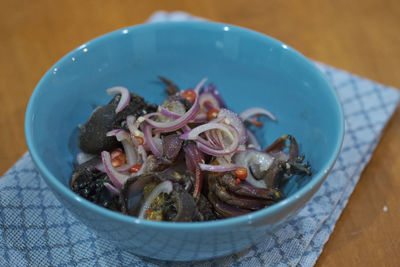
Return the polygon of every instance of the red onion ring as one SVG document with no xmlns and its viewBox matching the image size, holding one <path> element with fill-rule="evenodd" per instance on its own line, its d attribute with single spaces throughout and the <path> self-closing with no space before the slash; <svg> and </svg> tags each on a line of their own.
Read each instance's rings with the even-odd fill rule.
<svg viewBox="0 0 400 267">
<path fill-rule="evenodd" d="M 144 116 L 146 122 L 154 128 L 155 128 L 159 131 L 166 132 L 171 132 L 177 130 L 181 128 L 185 125 L 193 118 L 194 118 L 199 110 L 198 97 L 196 97 L 196 99 L 194 103 L 190 109 L 184 114 L 175 120 L 174 121 L 164 122 L 158 122 L 151 119 L 149 118 L 152 116 L 162 114 L 160 113 L 151 113 Z"/>
<path fill-rule="evenodd" d="M 239 145 L 239 140 L 237 130 L 232 127 L 228 125 L 221 123 L 217 123 L 209 122 L 209 123 L 201 125 L 195 128 L 190 131 L 185 133 L 180 136 L 181 139 L 194 140 L 196 141 L 198 149 L 207 154 L 217 156 L 225 156 L 235 152 Z M 227 148 L 221 149 L 217 149 L 213 147 L 207 145 L 203 142 L 198 138 L 201 133 L 216 129 L 220 130 L 226 133 L 226 135 L 233 141 Z"/>
<path fill-rule="evenodd" d="M 105 171 L 113 184 L 117 189 L 121 189 L 126 181 L 130 176 L 125 174 L 119 173 L 113 166 L 111 162 L 111 157 L 109 152 L 105 151 L 104 151 L 102 152 L 101 153 L 102 160 L 105 170 Z"/>
<path fill-rule="evenodd" d="M 177 119 L 181 117 L 182 115 L 169 110 L 163 107 L 160 107 L 159 109 L 159 113 L 165 116 L 173 119 Z M 192 120 L 188 121 L 188 123 L 202 123 L 206 121 L 207 119 L 206 114 L 202 114 L 200 113 L 196 115 Z"/>
<path fill-rule="evenodd" d="M 151 151 L 156 157 L 160 157 L 162 156 L 162 152 L 158 149 L 152 136 L 152 132 L 151 131 L 152 129 L 150 125 L 146 123 L 145 123 L 143 127 L 144 137 L 146 144 Z"/>
<path fill-rule="evenodd" d="M 145 150 L 143 145 L 139 145 L 138 148 L 138 154 L 141 156 L 143 164 L 145 162 L 147 158 L 147 154 Z"/>
<path fill-rule="evenodd" d="M 177 130 L 181 128 L 185 125 L 192 119 L 195 117 L 199 110 L 200 109 L 199 102 L 198 92 L 201 87 L 207 79 L 203 78 L 199 83 L 194 90 L 196 93 L 196 97 L 194 102 L 191 108 L 184 114 L 175 120 L 171 122 L 158 122 L 150 119 L 150 117 L 161 113 L 154 113 L 148 114 L 144 116 L 146 122 L 154 128 L 155 128 L 159 131 L 166 132 L 171 132 Z"/>
<path fill-rule="evenodd" d="M 115 87 L 114 87 L 107 89 L 107 94 L 111 95 L 112 94 L 121 94 L 121 97 L 119 102 L 115 111 L 117 113 L 121 111 L 129 104 L 130 100 L 130 94 L 127 88 L 121 86 L 117 86 Z"/>
<path fill-rule="evenodd" d="M 124 130 L 120 129 L 115 129 L 117 130 L 112 130 L 108 132 L 107 131 L 107 136 L 116 136 L 117 140 L 122 143 L 123 148 L 126 155 L 128 164 L 131 166 L 138 163 L 139 161 L 138 155 L 136 149 L 134 145 L 131 141 L 129 134 Z"/>
<path fill-rule="evenodd" d="M 128 115 L 126 119 L 126 122 L 131 135 L 135 136 L 135 132 L 138 130 L 136 126 L 135 127 L 136 117 L 132 115 Z"/>
<path fill-rule="evenodd" d="M 131 167 L 131 165 L 127 164 L 123 164 L 120 166 L 115 168 L 118 172 L 125 173 L 127 173 Z M 105 173 L 105 168 L 102 162 L 101 162 L 99 163 L 94 167 L 99 171 Z"/>
<path fill-rule="evenodd" d="M 258 107 L 255 107 L 247 109 L 240 113 L 239 117 L 244 121 L 255 115 L 265 115 L 272 119 L 272 120 L 276 121 L 277 119 L 271 112 L 263 108 Z"/>
<path fill-rule="evenodd" d="M 216 129 L 226 132 L 231 139 L 235 138 L 231 132 L 232 127 L 229 126 L 224 124 L 220 123 L 209 122 L 209 123 L 197 126 L 190 131 L 185 133 L 180 136 L 181 139 L 196 140 L 199 135 L 204 132 Z"/>
<path fill-rule="evenodd" d="M 208 79 L 209 78 L 204 77 L 206 78 L 204 78 L 197 84 L 193 90 L 195 91 L 197 96 L 200 94 L 199 93 L 199 92 L 201 88 Z M 197 98 L 199 97 L 195 97 Z"/>
<path fill-rule="evenodd" d="M 120 132 L 124 130 L 122 129 L 112 129 L 114 130 L 110 130 L 110 131 L 106 133 L 106 136 L 110 137 L 111 136 L 115 136 Z"/>
<path fill-rule="evenodd" d="M 179 114 L 169 110 L 165 108 L 160 106 L 159 109 L 160 114 L 164 115 L 165 116 L 173 119 L 177 119 L 181 117 L 182 115 L 183 114 Z"/>
<path fill-rule="evenodd" d="M 212 145 L 216 148 L 223 148 L 222 142 L 221 141 L 218 136 L 217 131 L 213 130 L 211 130 L 204 133 Z"/>
<path fill-rule="evenodd" d="M 203 152 L 210 155 L 217 156 L 226 156 L 235 152 L 238 146 L 238 142 L 233 143 L 233 148 L 229 148 L 221 150 L 215 149 L 212 148 L 202 143 L 198 142 L 197 145 L 198 149 Z"/>
<path fill-rule="evenodd" d="M 220 165 L 202 164 L 200 162 L 200 166 L 201 170 L 205 171 L 218 172 L 223 172 L 232 171 L 236 170 L 238 166 L 234 165 Z"/>
<path fill-rule="evenodd" d="M 255 150 L 261 150 L 261 147 L 257 139 L 253 133 L 249 130 L 247 129 L 248 140 L 248 144 L 253 146 Z"/>
<path fill-rule="evenodd" d="M 136 151 L 135 148 L 132 143 L 127 140 L 122 140 L 121 142 L 123 146 L 125 154 L 126 154 L 127 163 L 131 166 L 135 164 L 139 163 L 139 159 Z"/>
<path fill-rule="evenodd" d="M 242 121 L 239 116 L 239 115 L 232 111 L 227 109 L 220 109 L 219 113 L 217 118 L 221 118 L 225 117 L 225 121 L 228 120 L 230 125 L 234 128 L 235 128 L 238 133 L 239 137 L 239 144 L 245 144 L 247 140 L 247 136 L 246 129 Z"/>
</svg>

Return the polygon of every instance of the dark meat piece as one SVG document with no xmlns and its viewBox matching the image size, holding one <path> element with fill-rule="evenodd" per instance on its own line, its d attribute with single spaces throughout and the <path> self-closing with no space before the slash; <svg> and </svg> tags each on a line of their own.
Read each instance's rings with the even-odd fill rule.
<svg viewBox="0 0 400 267">
<path fill-rule="evenodd" d="M 259 188 L 245 182 L 237 184 L 236 179 L 230 172 L 228 172 L 216 177 L 221 185 L 227 187 L 229 191 L 235 194 L 243 196 L 252 198 L 269 200 L 270 201 L 269 205 L 281 200 L 285 197 L 283 193 L 278 189 L 272 188 Z"/>
<path fill-rule="evenodd" d="M 101 157 L 97 156 L 96 156 L 91 159 L 79 165 L 76 165 L 71 179 L 70 185 L 72 188 L 72 185 L 79 176 L 85 176 L 89 177 L 94 173 L 98 172 L 97 168 L 96 170 L 96 165 L 100 163 L 101 163 Z"/>
<path fill-rule="evenodd" d="M 114 129 L 119 129 L 125 123 L 123 123 L 128 115 L 132 115 L 136 117 L 137 118 L 142 115 L 158 111 L 157 110 L 157 105 L 151 104 L 146 102 L 143 98 L 138 95 L 134 93 L 130 93 L 131 97 L 130 102 L 123 110 L 116 114 L 115 120 L 113 126 Z M 116 95 L 116 96 L 111 102 L 118 100 L 115 104 L 115 108 L 118 105 L 119 101 L 120 95 Z M 127 127 L 126 130 L 128 130 Z"/>
<path fill-rule="evenodd" d="M 119 204 L 118 197 L 114 196 L 104 185 L 104 181 L 105 182 L 111 183 L 107 175 L 96 170 L 94 166 L 96 162 L 100 159 L 97 157 L 76 167 L 73 175 L 71 181 L 71 188 L 73 191 L 89 201 L 109 209 L 119 211 L 120 209 Z"/>
<path fill-rule="evenodd" d="M 213 211 L 213 209 L 212 205 L 208 200 L 203 194 L 200 194 L 199 199 L 198 197 L 197 205 L 200 215 L 200 220 L 203 221 L 216 220 L 217 218 Z"/>
<path fill-rule="evenodd" d="M 164 211 L 165 216 L 169 221 L 182 222 L 189 222 L 198 220 L 199 212 L 197 208 L 196 204 L 193 198 L 189 193 L 185 192 L 173 192 L 171 198 L 171 203 L 166 205 L 165 212 Z M 172 208 L 173 212 L 169 212 Z"/>
<path fill-rule="evenodd" d="M 235 207 L 227 204 L 221 201 L 216 197 L 212 191 L 209 191 L 208 196 L 208 198 L 212 204 L 217 213 L 223 218 L 226 218 L 240 216 L 252 212 L 249 210 Z"/>
<path fill-rule="evenodd" d="M 253 210 L 258 210 L 263 208 L 268 205 L 267 204 L 266 200 L 258 199 L 247 198 L 242 196 L 237 196 L 227 191 L 225 187 L 221 186 L 217 181 L 217 177 L 209 177 L 208 179 L 210 189 L 211 189 L 214 194 L 214 195 L 218 197 L 218 199 L 231 206 L 233 206 L 239 208 Z"/>
<path fill-rule="evenodd" d="M 162 137 L 163 149 L 163 156 L 164 158 L 173 162 L 177 157 L 181 149 L 183 141 L 184 140 L 180 139 L 178 134 L 171 134 L 169 135 L 165 135 Z"/>
<path fill-rule="evenodd" d="M 122 212 L 132 216 L 138 216 L 143 199 L 145 194 L 144 190 L 146 186 L 152 183 L 159 183 L 160 181 L 157 176 L 153 173 L 147 173 L 128 179 L 124 185 L 120 193 L 120 198 L 121 208 Z"/>
<path fill-rule="evenodd" d="M 79 142 L 79 147 L 83 152 L 93 154 L 98 154 L 105 150 L 110 150 L 118 146 L 118 142 L 115 137 L 107 137 L 106 134 L 109 131 L 113 129 L 113 125 L 115 118 L 115 107 L 112 105 L 107 105 L 98 107 L 94 110 L 89 119 L 80 129 Z"/>
<path fill-rule="evenodd" d="M 144 173 L 151 172 L 159 172 L 163 171 L 169 167 L 170 167 L 172 163 L 170 160 L 166 160 L 166 159 L 162 157 L 160 158 L 153 155 L 149 155 L 146 160 Z"/>
<path fill-rule="evenodd" d="M 114 137 L 107 137 L 106 133 L 111 130 L 126 127 L 124 122 L 129 114 L 138 117 L 147 113 L 156 111 L 157 106 L 146 103 L 143 98 L 131 92 L 131 99 L 129 104 L 120 112 L 116 115 L 115 110 L 119 102 L 121 95 L 116 95 L 107 105 L 98 107 L 94 110 L 89 119 L 80 129 L 79 142 L 79 147 L 83 152 L 91 154 L 98 154 L 105 150 L 111 150 L 120 145 Z"/>
<path fill-rule="evenodd" d="M 146 160 L 144 172 L 159 172 L 163 171 L 168 168 L 176 162 L 179 162 L 178 157 L 179 157 L 183 141 L 179 137 L 177 134 L 166 135 L 162 136 L 163 142 L 163 154 L 161 157 L 157 157 L 154 155 L 149 155 Z"/>
</svg>

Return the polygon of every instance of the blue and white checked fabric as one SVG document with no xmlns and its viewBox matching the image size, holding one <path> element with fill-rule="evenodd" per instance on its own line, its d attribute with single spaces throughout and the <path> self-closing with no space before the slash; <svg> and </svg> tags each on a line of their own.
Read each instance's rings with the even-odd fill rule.
<svg viewBox="0 0 400 267">
<path fill-rule="evenodd" d="M 336 165 L 320 189 L 298 214 L 281 229 L 268 239 L 242 252 L 222 258 L 200 262 L 182 263 L 163 262 L 139 257 L 116 248 L 104 240 L 99 238 L 89 229 L 78 221 L 59 203 L 36 170 L 28 152 L 0 179 L 0 266 L 172 266 L 267 266 L 312 266 L 317 260 L 353 190 L 359 179 L 362 171 L 369 160 L 380 137 L 382 131 L 397 105 L 400 95 L 397 90 L 328 66 L 316 62 L 317 67 L 324 73 L 336 89 L 344 110 L 346 125 L 344 144 Z M 163 12 L 154 14 L 150 21 L 180 20 L 191 19 L 190 15 L 183 13 L 167 13 Z"/>
</svg>

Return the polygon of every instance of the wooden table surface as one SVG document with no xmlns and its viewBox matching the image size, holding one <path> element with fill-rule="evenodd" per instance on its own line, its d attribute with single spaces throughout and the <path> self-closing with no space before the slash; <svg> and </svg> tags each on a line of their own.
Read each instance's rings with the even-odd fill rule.
<svg viewBox="0 0 400 267">
<path fill-rule="evenodd" d="M 0 140 L 2 140 L 0 152 L 0 173 L 5 172 L 27 149 L 24 136 L 24 113 L 30 96 L 41 76 L 62 56 L 79 45 L 97 36 L 116 29 L 143 22 L 156 10 L 182 10 L 214 20 L 244 26 L 270 35 L 286 43 L 311 58 L 400 89 L 400 0 L 318 0 L 214 1 L 210 0 L 196 1 L 108 1 L 92 0 L 62 1 L 46 0 L 24 1 L 0 0 Z M 400 109 L 398 108 L 390 121 L 372 158 L 338 222 L 333 233 L 317 263 L 318 266 L 400 266 Z M 387 212 L 382 211 L 384 206 L 388 208 Z"/>
</svg>

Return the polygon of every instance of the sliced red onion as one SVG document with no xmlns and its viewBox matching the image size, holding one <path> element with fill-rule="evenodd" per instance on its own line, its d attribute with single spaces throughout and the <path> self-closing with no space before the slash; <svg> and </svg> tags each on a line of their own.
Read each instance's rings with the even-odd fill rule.
<svg viewBox="0 0 400 267">
<path fill-rule="evenodd" d="M 171 193 L 173 189 L 173 185 L 171 181 L 168 180 L 161 183 L 154 188 L 150 194 L 146 199 L 139 212 L 138 218 L 141 219 L 145 219 L 145 215 L 147 210 L 151 207 L 151 205 L 155 198 L 159 196 L 162 193 L 170 194 Z"/>
<path fill-rule="evenodd" d="M 222 133 L 223 132 L 219 131 L 214 130 L 214 134 L 215 132 L 214 136 L 216 136 L 216 140 L 218 141 L 217 143 L 221 145 L 219 146 L 223 149 L 225 149 L 226 146 L 225 145 L 224 139 L 222 135 Z"/>
<path fill-rule="evenodd" d="M 138 128 L 137 122 L 140 120 L 136 120 L 136 117 L 132 115 L 128 115 L 126 119 L 126 122 L 131 136 L 134 143 L 137 143 L 137 139 L 136 141 L 134 137 L 137 136 L 143 137 L 144 135 Z M 142 117 L 141 117 L 142 119 L 144 118 Z"/>
<path fill-rule="evenodd" d="M 179 114 L 169 110 L 165 108 L 160 106 L 159 108 L 159 112 L 163 115 L 170 118 L 175 119 L 177 119 L 181 117 L 182 115 L 183 114 Z"/>
<path fill-rule="evenodd" d="M 130 140 L 129 134 L 124 130 L 122 129 L 115 129 L 106 133 L 107 136 L 115 136 L 118 141 L 121 142 L 123 140 Z"/>
<path fill-rule="evenodd" d="M 151 119 L 149 118 L 152 116 L 157 115 L 162 113 L 153 113 L 145 115 L 144 117 L 147 123 L 158 130 L 160 130 L 164 132 L 171 132 L 177 130 L 181 128 L 185 125 L 192 119 L 194 118 L 199 110 L 199 106 L 198 97 L 196 97 L 195 101 L 191 108 L 184 114 L 175 120 L 174 121 L 164 122 L 158 122 Z"/>
<path fill-rule="evenodd" d="M 218 165 L 204 164 L 200 164 L 200 166 L 201 170 L 215 172 L 224 172 L 236 170 L 236 168 L 239 166 L 233 165 Z"/>
<path fill-rule="evenodd" d="M 162 155 L 162 153 L 158 148 L 153 138 L 151 130 L 152 130 L 151 126 L 149 124 L 145 123 L 143 127 L 144 137 L 146 144 L 153 154 L 157 157 L 161 157 Z"/>
<path fill-rule="evenodd" d="M 258 107 L 255 107 L 247 109 L 240 113 L 240 117 L 243 121 L 247 120 L 251 117 L 255 115 L 265 115 L 272 119 L 272 120 L 276 121 L 277 119 L 271 112 L 263 108 Z"/>
<path fill-rule="evenodd" d="M 224 156 L 229 154 L 235 152 L 239 144 L 239 140 L 237 131 L 231 126 L 220 123 L 216 123 L 210 122 L 211 123 L 204 124 L 197 127 L 188 132 L 181 135 L 180 138 L 184 139 L 193 140 L 197 140 L 197 147 L 203 152 L 210 155 L 219 156 Z M 232 143 L 227 147 L 221 150 L 214 147 L 209 146 L 205 144 L 201 141 L 198 141 L 198 136 L 202 133 L 210 130 L 214 130 L 216 129 L 225 132 L 227 136 L 231 139 Z"/>
<path fill-rule="evenodd" d="M 257 139 L 253 133 L 249 130 L 247 128 L 248 141 L 249 145 L 252 145 L 254 149 L 259 150 L 261 150 L 261 147 Z"/>
<path fill-rule="evenodd" d="M 94 157 L 94 155 L 85 153 L 83 152 L 81 152 L 76 155 L 76 160 L 79 165 L 84 163 L 88 161 Z"/>
<path fill-rule="evenodd" d="M 143 164 L 145 162 L 147 158 L 147 154 L 145 150 L 143 145 L 139 145 L 138 148 L 138 154 L 141 156 Z"/>
<path fill-rule="evenodd" d="M 159 110 L 160 114 L 173 119 L 177 119 L 181 117 L 182 115 L 169 110 L 163 107 L 160 107 Z M 188 123 L 202 123 L 206 121 L 207 119 L 207 118 L 206 114 L 202 114 L 200 113 L 196 115 L 192 120 L 188 121 Z"/>
<path fill-rule="evenodd" d="M 237 130 L 237 131 L 239 135 L 239 144 L 245 144 L 247 140 L 247 136 L 246 129 L 242 121 L 239 116 L 239 115 L 232 111 L 227 109 L 220 109 L 218 116 L 218 118 L 222 118 L 225 117 L 224 122 L 230 125 Z"/>
<path fill-rule="evenodd" d="M 135 131 L 139 130 L 138 129 L 135 124 L 136 121 L 136 117 L 132 115 L 128 115 L 126 119 L 126 122 L 131 135 L 135 136 Z"/>
<path fill-rule="evenodd" d="M 233 135 L 232 142 L 229 146 L 222 149 L 216 149 L 212 147 L 210 147 L 200 142 L 197 142 L 197 146 L 199 150 L 207 154 L 215 156 L 226 156 L 236 152 L 239 145 L 238 140 L 239 140 L 237 134 L 236 130 L 232 128 L 232 131 L 230 132 L 234 133 Z"/>
<path fill-rule="evenodd" d="M 124 130 L 122 129 L 112 129 L 114 130 L 110 130 L 110 131 L 106 133 L 106 136 L 109 136 L 107 137 L 112 136 L 116 136 L 117 134 L 118 133 Z"/>
<path fill-rule="evenodd" d="M 159 113 L 154 113 L 143 116 L 147 123 L 151 125 L 154 129 L 155 128 L 160 131 L 160 130 L 164 132 L 170 132 L 175 131 L 181 128 L 185 125 L 192 119 L 195 117 L 199 110 L 200 109 L 199 102 L 198 92 L 201 87 L 205 82 L 208 79 L 204 78 L 199 83 L 194 90 L 196 93 L 196 97 L 194 102 L 191 108 L 184 114 L 175 120 L 174 121 L 166 122 L 158 122 L 150 119 L 150 117 L 156 115 L 161 114 Z"/>
<path fill-rule="evenodd" d="M 207 121 L 207 115 L 203 113 L 198 113 L 200 114 L 197 114 L 195 118 L 189 122 L 198 123 L 202 123 Z"/>
<path fill-rule="evenodd" d="M 233 148 L 228 148 L 220 150 L 209 147 L 204 144 L 200 143 L 197 143 L 197 146 L 199 150 L 207 154 L 215 156 L 226 156 L 232 153 L 236 152 L 236 150 L 238 146 L 238 142 L 231 143 Z"/>
<path fill-rule="evenodd" d="M 246 145 L 239 145 L 237 149 L 237 152 L 245 152 L 247 150 L 245 146 Z"/>
<path fill-rule="evenodd" d="M 185 162 L 187 167 L 191 175 L 194 179 L 194 184 L 193 197 L 196 198 L 198 197 L 201 191 L 202 186 L 203 182 L 203 174 L 200 168 L 200 163 L 204 163 L 204 156 L 203 154 L 197 147 L 194 143 L 188 143 L 184 146 L 184 150 Z"/>
<path fill-rule="evenodd" d="M 216 148 L 214 149 L 218 149 L 221 148 L 215 145 L 215 144 L 210 141 L 205 139 L 200 136 L 198 136 L 196 140 L 196 142 L 199 142 L 209 147 Z"/>
<path fill-rule="evenodd" d="M 114 168 L 119 172 L 124 173 L 128 172 L 131 167 L 131 165 L 127 164 L 122 164 L 121 166 Z M 99 171 L 105 173 L 105 168 L 102 162 L 100 162 L 94 167 Z"/>
<path fill-rule="evenodd" d="M 146 160 L 144 160 L 142 165 L 139 171 L 132 175 L 133 176 L 138 176 L 142 174 L 147 171 L 147 167 L 148 163 L 147 157 Z"/>
<path fill-rule="evenodd" d="M 120 192 L 119 190 L 109 183 L 105 182 L 104 185 L 113 195 L 119 196 Z"/>
<path fill-rule="evenodd" d="M 215 130 L 212 130 L 205 132 L 205 134 L 209 141 L 217 148 L 223 148 L 222 140 L 218 137 L 218 132 Z"/>
<path fill-rule="evenodd" d="M 188 125 L 184 125 L 182 128 L 183 131 L 186 132 L 191 131 L 191 129 Z"/>
<path fill-rule="evenodd" d="M 223 131 L 232 139 L 234 138 L 233 134 L 231 132 L 232 127 L 229 126 L 221 123 L 219 123 L 210 122 L 205 124 L 198 126 L 194 128 L 190 131 L 185 133 L 180 136 L 181 139 L 196 140 L 199 135 L 204 132 L 216 129 Z"/>
<path fill-rule="evenodd" d="M 102 160 L 105 170 L 105 171 L 113 184 L 117 189 L 121 189 L 126 181 L 130 176 L 125 174 L 119 173 L 113 166 L 111 162 L 111 157 L 109 152 L 105 151 L 104 150 L 101 154 Z"/>
<path fill-rule="evenodd" d="M 117 140 L 121 142 L 123 146 L 126 156 L 128 164 L 131 166 L 135 164 L 139 163 L 139 158 L 138 154 L 137 149 L 131 141 L 130 137 L 128 133 L 124 131 L 123 131 L 116 133 Z"/>
<path fill-rule="evenodd" d="M 130 100 L 130 94 L 127 88 L 119 86 L 115 86 L 117 87 L 113 87 L 106 90 L 109 95 L 114 94 L 121 94 L 121 97 L 119 102 L 115 111 L 117 113 L 121 111 L 129 104 Z"/>
<path fill-rule="evenodd" d="M 205 77 L 205 78 L 202 79 L 196 86 L 193 90 L 195 91 L 197 96 L 200 94 L 199 93 L 200 89 L 202 88 L 204 84 L 204 83 L 209 79 Z M 199 97 L 195 97 L 197 98 Z"/>
<path fill-rule="evenodd" d="M 107 131 L 107 136 L 113 136 L 115 135 L 118 141 L 122 143 L 127 159 L 128 164 L 131 166 L 138 163 L 139 161 L 138 154 L 135 147 L 132 143 L 129 135 L 125 130 L 119 129 L 115 129 L 117 130 L 112 130 L 108 132 Z"/>
<path fill-rule="evenodd" d="M 124 163 L 126 164 L 122 164 L 121 166 L 114 168 L 119 172 L 125 173 L 128 172 L 132 165 L 128 164 L 130 163 Z"/>
<path fill-rule="evenodd" d="M 121 143 L 122 143 L 128 164 L 132 166 L 133 165 L 139 163 L 139 158 L 136 150 L 132 143 L 127 140 L 122 140 Z"/>
</svg>

